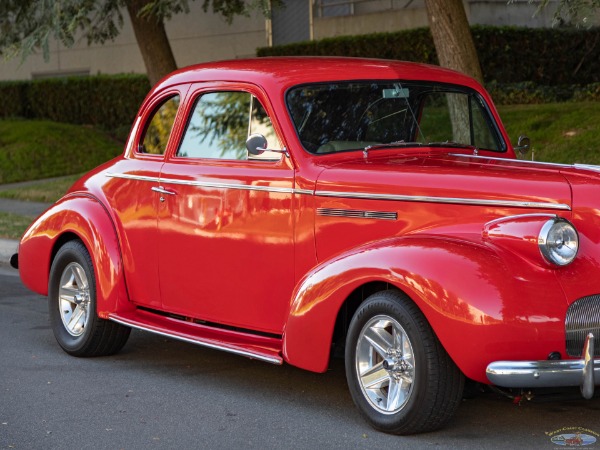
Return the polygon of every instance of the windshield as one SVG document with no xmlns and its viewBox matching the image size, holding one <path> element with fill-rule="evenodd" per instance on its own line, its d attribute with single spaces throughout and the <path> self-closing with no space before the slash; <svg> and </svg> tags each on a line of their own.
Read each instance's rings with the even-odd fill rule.
<svg viewBox="0 0 600 450">
<path fill-rule="evenodd" d="M 468 88 L 427 82 L 389 81 L 352 81 L 298 86 L 289 90 L 286 97 L 287 105 L 300 140 L 307 151 L 318 154 L 378 147 L 383 144 L 403 146 L 438 145 L 466 146 L 495 151 L 505 151 L 505 146 L 481 97 L 474 91 Z"/>
</svg>

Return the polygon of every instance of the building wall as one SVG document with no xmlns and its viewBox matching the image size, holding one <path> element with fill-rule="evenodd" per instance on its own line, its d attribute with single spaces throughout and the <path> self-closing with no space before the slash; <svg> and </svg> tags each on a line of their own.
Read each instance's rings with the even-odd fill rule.
<svg viewBox="0 0 600 450">
<path fill-rule="evenodd" d="M 427 26 L 427 17 L 423 0 L 285 0 L 286 6 L 273 12 L 273 21 L 266 21 L 260 12 L 256 12 L 250 17 L 236 17 L 230 26 L 220 16 L 202 12 L 202 1 L 190 1 L 190 14 L 178 14 L 165 24 L 178 67 L 206 61 L 255 56 L 256 48 L 269 45 L 277 45 L 311 39 L 392 31 Z M 145 68 L 126 12 L 124 10 L 124 28 L 115 41 L 101 45 L 95 44 L 89 47 L 84 40 L 71 48 L 65 48 L 56 42 L 52 42 L 49 62 L 44 61 L 41 55 L 32 55 L 22 64 L 20 60 L 0 61 L 0 80 L 25 79 L 73 74 L 124 73 L 145 73 Z M 530 4 L 528 0 L 516 0 L 508 6 L 507 0 L 463 0 L 471 24 L 506 25 L 542 27 L 552 26 L 553 7 L 549 7 L 536 16 L 537 2 Z"/>
<path fill-rule="evenodd" d="M 339 6 L 327 8 L 327 0 L 318 0 L 315 9 L 315 17 L 313 23 L 313 33 L 315 39 L 345 35 L 396 31 L 402 29 L 428 26 L 427 16 L 423 0 L 362 0 L 348 1 L 347 5 L 354 3 L 353 8 L 343 8 L 338 0 L 334 3 Z M 551 27 L 554 9 L 551 5 L 536 15 L 537 4 L 531 4 L 526 0 L 517 0 L 511 4 L 507 4 L 507 0 L 463 0 L 470 24 L 525 26 L 530 27 Z"/>
<path fill-rule="evenodd" d="M 255 56 L 256 48 L 268 45 L 264 18 L 259 11 L 250 17 L 236 17 L 230 26 L 220 16 L 202 12 L 202 2 L 189 2 L 190 14 L 178 14 L 166 23 L 166 29 L 178 66 L 182 67 L 203 61 L 248 57 Z M 116 39 L 103 45 L 95 44 L 88 46 L 84 38 L 72 48 L 66 48 L 55 41 L 51 43 L 49 60 L 45 62 L 41 54 L 32 55 L 23 62 L 18 58 L 7 61 L 0 60 L 0 80 L 27 79 L 74 74 L 82 74 L 145 73 L 145 67 L 126 11 L 123 11 L 124 19 L 123 29 Z"/>
</svg>

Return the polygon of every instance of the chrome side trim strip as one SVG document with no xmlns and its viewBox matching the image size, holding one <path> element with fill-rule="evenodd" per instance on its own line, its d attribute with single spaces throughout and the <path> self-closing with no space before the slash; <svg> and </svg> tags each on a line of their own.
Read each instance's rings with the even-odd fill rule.
<svg viewBox="0 0 600 450">
<path fill-rule="evenodd" d="M 313 190 L 299 189 L 293 189 L 294 193 L 304 195 L 314 195 L 315 192 Z"/>
<path fill-rule="evenodd" d="M 484 227 L 488 227 L 497 223 L 506 222 L 517 220 L 524 218 L 546 218 L 550 219 L 559 217 L 555 214 L 535 213 L 529 213 L 527 214 L 522 214 L 507 216 L 500 217 L 492 220 L 484 224 Z"/>
<path fill-rule="evenodd" d="M 182 185 L 198 187 L 202 187 L 222 189 L 230 189 L 243 190 L 267 192 L 280 193 L 294 193 L 294 189 L 290 188 L 282 188 L 266 186 L 258 186 L 226 183 L 204 182 L 200 181 L 182 180 L 167 178 L 161 178 L 159 182 L 166 184 Z"/>
<path fill-rule="evenodd" d="M 168 178 L 163 178 L 126 174 L 107 173 L 106 176 L 110 177 L 135 180 L 169 184 L 203 187 L 222 189 L 232 189 L 254 191 L 308 195 L 314 195 L 314 191 L 305 189 L 283 188 L 264 186 L 245 185 L 229 183 L 221 183 L 197 181 L 183 180 Z"/>
<path fill-rule="evenodd" d="M 124 174 L 106 173 L 106 177 L 118 178 L 134 180 L 145 181 L 154 182 L 158 183 L 160 181 L 158 177 L 143 176 L 139 175 Z"/>
<path fill-rule="evenodd" d="M 398 212 L 376 211 L 356 210 L 328 208 L 317 208 L 317 215 L 321 216 L 336 217 L 360 218 L 367 219 L 392 220 L 397 220 Z"/>
<path fill-rule="evenodd" d="M 448 156 L 458 157 L 479 159 L 483 159 L 490 160 L 508 162 L 515 162 L 527 164 L 531 164 L 551 166 L 563 168 L 573 168 L 573 165 L 556 163 L 547 162 L 539 161 L 535 161 L 515 159 L 494 157 L 485 156 L 479 155 L 459 154 L 453 153 L 449 153 Z"/>
<path fill-rule="evenodd" d="M 209 348 L 223 351 L 263 361 L 274 364 L 281 365 L 282 361 L 280 359 L 259 354 L 244 350 L 232 348 L 211 343 L 192 339 L 147 327 L 118 318 L 110 316 L 109 320 L 113 321 L 126 326 L 144 331 L 147 331 L 155 334 L 185 342 L 202 346 Z"/>
<path fill-rule="evenodd" d="M 375 194 L 356 192 L 315 191 L 316 196 L 344 198 L 349 198 L 381 200 L 434 203 L 474 205 L 485 206 L 499 206 L 523 208 L 549 209 L 558 210 L 571 210 L 570 206 L 566 204 L 541 202 L 532 202 L 484 199 L 420 196 L 401 195 L 389 194 Z"/>
<path fill-rule="evenodd" d="M 578 169 L 588 170 L 596 172 L 600 172 L 600 166 L 595 165 L 581 164 L 575 164 L 572 166 Z"/>
</svg>

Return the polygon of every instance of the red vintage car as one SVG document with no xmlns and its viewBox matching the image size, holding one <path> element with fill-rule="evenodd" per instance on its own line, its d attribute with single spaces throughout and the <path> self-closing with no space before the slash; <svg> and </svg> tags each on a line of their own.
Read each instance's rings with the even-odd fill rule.
<svg viewBox="0 0 600 450">
<path fill-rule="evenodd" d="M 110 355 L 122 349 L 132 327 L 276 364 L 287 363 L 310 371 L 324 372 L 334 352 L 344 354 L 348 386 L 360 413 L 377 429 L 403 435 L 437 429 L 449 420 L 460 403 L 465 378 L 506 388 L 581 385 L 584 397 L 592 398 L 600 369 L 594 338 L 600 331 L 600 167 L 550 164 L 518 160 L 490 97 L 474 79 L 452 71 L 426 65 L 378 60 L 335 58 L 269 58 L 202 64 L 174 72 L 153 88 L 141 106 L 122 156 L 103 165 L 77 181 L 67 194 L 29 227 L 14 258 L 25 286 L 48 297 L 51 324 L 58 343 L 67 353 L 77 356 Z"/>
</svg>

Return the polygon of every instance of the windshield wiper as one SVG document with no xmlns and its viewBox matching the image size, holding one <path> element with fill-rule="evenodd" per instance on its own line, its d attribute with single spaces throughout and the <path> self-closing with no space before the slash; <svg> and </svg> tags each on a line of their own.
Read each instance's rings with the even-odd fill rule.
<svg viewBox="0 0 600 450">
<path fill-rule="evenodd" d="M 363 153 L 365 157 L 367 156 L 369 151 L 375 149 L 381 148 L 398 147 L 441 147 L 464 148 L 476 150 L 477 148 L 472 145 L 459 143 L 452 141 L 428 142 L 429 143 L 415 142 L 407 142 L 402 140 L 388 143 L 382 143 L 374 144 L 367 146 L 363 149 Z"/>
<path fill-rule="evenodd" d="M 472 145 L 468 144 L 465 144 L 452 141 L 442 141 L 438 142 L 430 142 L 424 145 L 430 146 L 441 147 L 442 147 L 465 148 L 472 149 L 476 149 L 476 147 Z"/>
<path fill-rule="evenodd" d="M 369 151 L 375 149 L 381 148 L 396 147 L 406 147 L 411 146 L 420 147 L 426 145 L 426 144 L 418 142 L 408 142 L 401 140 L 402 141 L 397 141 L 386 143 L 382 143 L 374 144 L 367 146 L 363 149 L 364 156 L 366 157 Z"/>
</svg>

